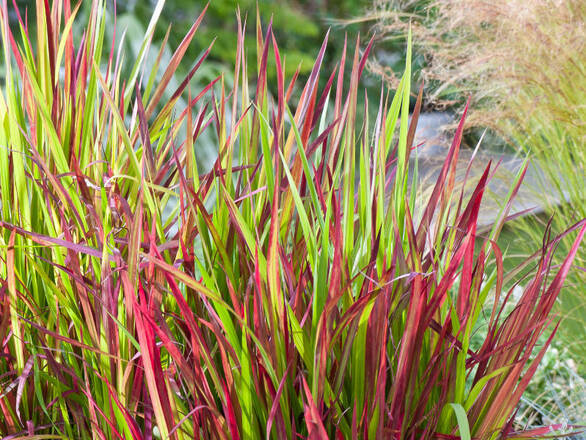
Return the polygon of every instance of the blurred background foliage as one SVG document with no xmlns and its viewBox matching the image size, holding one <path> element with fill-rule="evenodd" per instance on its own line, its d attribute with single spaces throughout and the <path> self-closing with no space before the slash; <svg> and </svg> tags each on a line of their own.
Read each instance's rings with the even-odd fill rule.
<svg viewBox="0 0 586 440">
<path fill-rule="evenodd" d="M 363 0 L 300 0 L 295 2 L 280 0 L 214 0 L 209 3 L 206 15 L 196 38 L 188 49 L 186 60 L 196 61 L 198 57 L 208 46 L 215 39 L 209 58 L 216 62 L 216 71 L 209 75 L 231 72 L 235 61 L 236 51 L 237 12 L 238 7 L 242 18 L 247 20 L 246 27 L 249 38 L 245 42 L 250 67 L 249 72 L 250 77 L 255 73 L 256 40 L 255 35 L 257 6 L 264 30 L 272 18 L 273 27 L 285 64 L 285 76 L 290 79 L 298 67 L 301 75 L 309 73 L 327 30 L 335 20 L 360 15 L 370 2 Z M 154 35 L 154 42 L 162 42 L 168 27 L 170 30 L 168 47 L 173 48 L 177 47 L 195 19 L 208 2 L 200 0 L 167 0 Z M 146 27 L 156 3 L 154 0 L 142 1 L 117 1 L 118 22 L 129 29 L 129 36 Z M 330 69 L 339 61 L 344 41 L 344 33 L 356 33 L 362 28 L 368 29 L 362 24 L 358 24 L 348 27 L 334 26 L 331 31 L 325 65 Z M 126 45 L 133 46 L 133 41 L 129 38 Z"/>
</svg>

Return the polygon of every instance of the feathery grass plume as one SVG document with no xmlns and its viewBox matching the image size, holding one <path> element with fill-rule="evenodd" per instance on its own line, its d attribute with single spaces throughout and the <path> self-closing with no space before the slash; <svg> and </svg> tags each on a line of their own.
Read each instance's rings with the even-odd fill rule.
<svg viewBox="0 0 586 440">
<path fill-rule="evenodd" d="M 167 102 L 164 93 L 204 15 L 203 10 L 167 65 L 144 70 L 153 28 L 164 2 L 159 2 L 130 78 L 121 78 L 123 56 L 104 40 L 106 2 L 94 0 L 83 36 L 72 33 L 77 10 L 66 0 L 36 3 L 36 35 L 30 35 L 25 21 L 17 32 L 7 27 L 7 3 L 0 8 L 6 74 L 1 95 L 1 267 L 0 431 L 5 438 L 145 439 L 370 438 L 510 438 L 547 433 L 559 425 L 528 433 L 513 431 L 514 411 L 553 334 L 551 310 L 586 230 L 585 220 L 569 229 L 577 235 L 560 268 L 552 266 L 553 249 L 565 236 L 547 237 L 533 260 L 536 265 L 519 300 L 503 290 L 502 254 L 495 241 L 508 212 L 504 210 L 491 234 L 478 234 L 477 225 L 483 194 L 491 174 L 490 164 L 470 195 L 454 208 L 453 182 L 464 118 L 428 202 L 414 223 L 415 195 L 408 190 L 408 162 L 418 116 L 407 126 L 410 94 L 410 45 L 406 72 L 396 92 L 381 94 L 374 131 L 367 120 L 357 120 L 357 107 L 370 105 L 358 88 L 373 41 L 344 55 L 323 89 L 319 87 L 327 36 L 308 78 L 284 78 L 283 62 L 270 25 L 257 24 L 257 77 L 248 78 L 243 22 L 238 18 L 237 60 L 231 91 L 221 77 L 192 94 L 190 81 L 209 52 L 205 52 Z M 195 154 L 200 134 L 213 131 L 219 156 L 211 170 L 199 171 Z M 278 95 L 268 94 L 267 68 L 275 62 Z M 480 345 L 471 338 L 480 325 L 488 329 Z M 173 112 L 177 97 L 187 94 L 187 108 Z M 297 107 L 289 105 L 293 88 L 303 89 Z M 537 342 L 544 331 L 552 334 L 542 347 Z M 153 81 L 158 69 L 164 70 L 160 81 Z"/>
</svg>

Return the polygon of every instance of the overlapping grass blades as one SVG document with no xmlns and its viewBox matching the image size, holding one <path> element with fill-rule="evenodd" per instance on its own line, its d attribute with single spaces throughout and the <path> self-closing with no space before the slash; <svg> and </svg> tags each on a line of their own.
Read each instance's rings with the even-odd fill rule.
<svg viewBox="0 0 586 440">
<path fill-rule="evenodd" d="M 375 29 L 381 39 L 406 35 L 408 26 L 416 26 L 418 51 L 425 64 L 418 74 L 429 79 L 428 102 L 441 108 L 463 101 L 463 94 L 471 94 L 474 110 L 467 122 L 470 127 L 490 127 L 512 148 L 529 157 L 536 169 L 526 190 L 533 187 L 533 194 L 527 201 L 545 214 L 541 217 L 527 216 L 514 224 L 516 236 L 522 236 L 513 246 L 514 252 L 530 255 L 536 245 L 541 242 L 547 220 L 553 216 L 553 231 L 559 231 L 586 216 L 586 130 L 584 126 L 586 115 L 586 59 L 583 55 L 586 51 L 586 2 L 579 0 L 496 0 L 492 1 L 444 0 L 436 2 L 399 0 L 376 2 L 369 19 L 376 19 Z M 563 318 L 557 340 L 559 349 L 564 348 L 576 364 L 580 375 L 586 378 L 586 270 L 586 252 L 584 247 L 578 251 L 575 264 L 582 269 L 571 272 L 567 284 L 574 287 L 561 293 L 556 309 Z M 560 243 L 560 254 L 568 253 L 571 243 Z M 376 69 L 384 72 L 383 65 Z"/>
<path fill-rule="evenodd" d="M 284 78 L 283 63 L 270 25 L 257 27 L 258 70 L 256 78 L 248 78 L 243 47 L 245 24 L 238 19 L 238 59 L 231 91 L 220 77 L 193 97 L 189 83 L 199 61 L 168 103 L 160 101 L 203 15 L 196 22 L 168 66 L 158 66 L 146 72 L 140 58 L 127 82 L 120 76 L 122 57 L 112 50 L 103 58 L 104 2 L 95 0 L 84 35 L 78 40 L 69 24 L 76 18 L 69 1 L 37 2 L 37 45 L 31 45 L 25 22 L 16 36 L 8 26 L 6 0 L 1 7 L 5 70 L 0 130 L 2 255 L 1 267 L 0 431 L 5 438 L 512 438 L 514 410 L 546 346 L 537 347 L 538 336 L 551 327 L 550 311 L 586 229 L 585 221 L 573 225 L 579 235 L 561 267 L 551 267 L 552 250 L 562 237 L 545 240 L 524 294 L 511 313 L 504 317 L 504 304 L 514 300 L 503 290 L 502 254 L 494 242 L 499 224 L 489 238 L 475 230 L 483 193 L 491 174 L 489 165 L 471 197 L 454 209 L 451 201 L 462 127 L 459 129 L 426 207 L 414 217 L 415 196 L 409 192 L 408 160 L 417 116 L 407 126 L 410 94 L 409 68 L 395 93 L 382 94 L 373 128 L 368 120 L 357 120 L 357 106 L 369 104 L 358 91 L 371 42 L 362 51 L 359 38 L 347 67 L 346 52 L 324 88 L 319 89 L 327 37 L 307 81 Z M 199 137 L 204 130 L 215 131 L 219 157 L 212 169 L 200 174 L 195 153 Z M 277 95 L 272 97 L 267 84 L 267 67 L 274 62 L 277 73 Z M 482 345 L 471 345 L 472 334 L 482 325 L 487 329 Z M 189 105 L 174 112 L 175 98 L 187 92 Z M 156 88 L 152 80 L 159 67 L 166 70 Z M 301 88 L 301 97 L 294 107 L 291 90 Z M 496 259 L 496 271 L 487 273 L 488 261 Z"/>
</svg>

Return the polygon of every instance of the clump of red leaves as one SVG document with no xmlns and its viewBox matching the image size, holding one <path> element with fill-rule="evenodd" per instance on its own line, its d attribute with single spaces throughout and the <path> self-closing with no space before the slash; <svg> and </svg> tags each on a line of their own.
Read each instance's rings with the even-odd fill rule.
<svg viewBox="0 0 586 440">
<path fill-rule="evenodd" d="M 408 184 L 408 163 L 421 102 L 421 92 L 409 127 L 410 67 L 393 96 L 382 93 L 374 126 L 357 118 L 358 105 L 370 106 L 357 90 L 371 44 L 361 54 L 359 39 L 351 61 L 344 55 L 322 89 L 319 85 L 327 36 L 308 79 L 283 77 L 283 64 L 270 24 L 265 32 L 257 25 L 258 77 L 248 81 L 243 24 L 238 20 L 237 61 L 230 93 L 221 77 L 204 86 L 194 99 L 190 84 L 209 51 L 196 63 L 177 90 L 164 94 L 203 16 L 199 17 L 155 86 L 160 54 L 151 73 L 144 69 L 152 33 L 147 34 L 130 78 L 121 78 L 121 58 L 112 48 L 106 61 L 101 54 L 106 15 L 103 2 L 94 1 L 85 34 L 78 41 L 71 28 L 75 15 L 68 1 L 37 2 L 37 45 L 33 48 L 26 23 L 22 21 L 19 43 L 8 26 L 6 1 L 0 10 L 6 63 L 0 134 L 2 233 L 0 356 L 0 430 L 5 438 L 233 438 L 388 438 L 401 439 L 512 438 L 515 408 L 549 342 L 538 348 L 538 340 L 554 320 L 550 313 L 586 229 L 585 220 L 570 228 L 578 234 L 562 266 L 551 268 L 552 250 L 561 237 L 545 241 L 519 300 L 504 291 L 503 257 L 495 241 L 511 203 L 506 203 L 491 233 L 480 234 L 476 227 L 483 194 L 492 172 L 490 163 L 469 199 L 453 190 L 461 136 L 460 125 L 429 200 L 419 205 Z M 212 130 L 219 155 L 212 169 L 200 175 L 195 152 L 205 130 Z M 269 88 L 266 69 L 274 62 L 277 84 Z M 472 335 L 483 327 L 483 342 L 474 345 Z M 293 113 L 291 100 L 295 90 L 302 91 Z M 185 108 L 173 109 L 187 93 Z"/>
</svg>

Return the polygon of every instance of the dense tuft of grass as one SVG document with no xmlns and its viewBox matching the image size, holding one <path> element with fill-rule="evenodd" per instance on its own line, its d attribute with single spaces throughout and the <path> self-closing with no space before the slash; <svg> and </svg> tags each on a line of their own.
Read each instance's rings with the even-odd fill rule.
<svg viewBox="0 0 586 440">
<path fill-rule="evenodd" d="M 466 127 L 490 127 L 516 151 L 525 153 L 542 173 L 538 178 L 536 193 L 549 195 L 541 199 L 546 219 L 553 217 L 553 230 L 558 231 L 586 217 L 586 90 L 586 2 L 579 0 L 443 0 L 437 1 L 415 0 L 381 0 L 375 2 L 371 17 L 381 40 L 407 35 L 407 26 L 412 25 L 415 29 L 417 52 L 426 61 L 419 74 L 427 80 L 426 103 L 442 107 L 465 102 L 466 96 L 471 95 L 473 108 Z M 586 378 L 586 251 L 582 247 L 575 258 L 578 269 L 571 272 L 568 281 L 572 288 L 563 290 L 556 309 L 563 318 L 558 339 L 576 361 L 582 376 Z M 541 241 L 547 221 L 534 217 L 528 217 L 514 224 L 522 238 L 516 246 L 519 250 L 528 256 Z M 560 255 L 564 255 L 569 249 L 569 243 L 561 243 Z M 384 67 L 378 66 L 377 70 L 384 73 Z"/>
<path fill-rule="evenodd" d="M 104 41 L 104 1 L 95 0 L 83 36 L 71 33 L 76 11 L 67 0 L 36 2 L 37 35 L 29 35 L 25 21 L 17 33 L 8 28 L 6 1 L 0 9 L 6 75 L 0 101 L 1 232 L 0 431 L 5 438 L 148 439 L 239 438 L 518 438 L 547 433 L 559 425 L 523 433 L 513 432 L 515 410 L 553 335 L 551 310 L 586 231 L 586 220 L 555 239 L 548 235 L 530 263 L 535 267 L 518 299 L 502 288 L 507 276 L 496 240 L 508 213 L 506 204 L 489 234 L 478 234 L 477 224 L 483 193 L 493 173 L 489 164 L 469 198 L 454 190 L 454 176 L 464 122 L 463 118 L 428 202 L 416 213 L 416 193 L 409 190 L 408 166 L 422 94 L 408 126 L 411 54 L 409 45 L 406 72 L 395 93 L 382 93 L 373 130 L 368 120 L 357 120 L 357 107 L 371 105 L 357 89 L 373 41 L 363 49 L 358 38 L 353 53 L 347 50 L 322 90 L 319 86 L 327 36 L 308 78 L 287 77 L 270 22 L 265 30 L 257 20 L 257 73 L 249 79 L 242 21 L 237 17 L 238 36 L 233 90 L 227 90 L 222 76 L 195 93 L 189 84 L 208 54 L 204 53 L 166 103 L 161 99 L 203 17 L 204 10 L 165 67 L 148 48 L 162 0 L 158 4 L 130 78 L 121 77 L 123 56 Z M 199 170 L 195 154 L 200 134 L 212 130 L 219 155 L 211 170 Z M 553 249 L 570 231 L 577 235 L 560 266 L 552 266 Z M 274 59 L 278 94 L 268 94 L 268 61 Z M 295 86 L 303 90 L 296 108 L 291 108 L 290 97 Z M 178 97 L 188 95 L 186 109 L 175 109 Z M 145 58 L 156 58 L 154 70 L 145 71 Z M 472 341 L 479 327 L 485 328 L 480 344 Z M 510 193 L 514 196 L 522 178 L 522 172 Z M 537 344 L 546 331 L 547 344 Z"/>
</svg>

